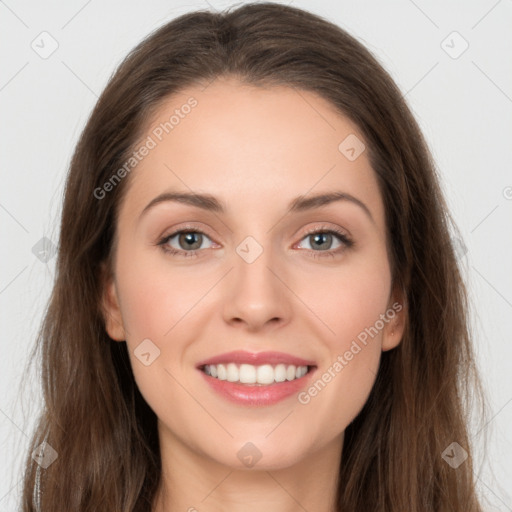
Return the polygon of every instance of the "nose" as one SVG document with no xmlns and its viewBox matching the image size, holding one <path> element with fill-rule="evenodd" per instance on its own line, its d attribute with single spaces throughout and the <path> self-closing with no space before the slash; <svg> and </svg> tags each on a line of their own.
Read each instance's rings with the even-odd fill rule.
<svg viewBox="0 0 512 512">
<path fill-rule="evenodd" d="M 234 267 L 225 282 L 225 299 L 223 312 L 224 320 L 228 323 L 253 332 L 263 329 L 281 327 L 289 322 L 291 314 L 291 302 L 293 294 L 287 286 L 285 272 L 272 255 L 270 250 L 264 250 L 254 261 L 235 254 L 233 259 Z"/>
</svg>

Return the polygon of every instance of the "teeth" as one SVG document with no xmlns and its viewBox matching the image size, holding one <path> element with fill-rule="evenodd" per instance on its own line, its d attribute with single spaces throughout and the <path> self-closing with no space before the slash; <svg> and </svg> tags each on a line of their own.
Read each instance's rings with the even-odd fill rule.
<svg viewBox="0 0 512 512">
<path fill-rule="evenodd" d="M 230 362 L 227 366 L 227 379 L 225 379 L 229 382 L 235 382 L 239 380 L 239 373 L 236 365 Z"/>
<path fill-rule="evenodd" d="M 247 364 L 243 364 L 227 363 L 229 364 L 207 365 L 202 369 L 206 374 L 211 376 L 220 380 L 226 380 L 230 382 L 237 382 L 245 384 L 268 385 L 278 382 L 291 381 L 303 377 L 308 371 L 308 366 L 300 366 L 280 364 L 273 366 L 269 364 L 258 366 Z"/>
</svg>

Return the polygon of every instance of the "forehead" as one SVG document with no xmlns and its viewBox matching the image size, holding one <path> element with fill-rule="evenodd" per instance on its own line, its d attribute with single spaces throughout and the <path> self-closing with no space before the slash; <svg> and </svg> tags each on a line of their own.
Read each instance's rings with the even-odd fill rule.
<svg viewBox="0 0 512 512">
<path fill-rule="evenodd" d="M 314 93 L 285 86 L 260 87 L 244 84 L 234 79 L 218 79 L 206 87 L 190 87 L 166 99 L 154 113 L 137 147 L 145 144 L 150 148 L 137 164 L 130 175 L 130 183 L 121 211 L 121 217 L 139 214 L 150 200 L 169 189 L 190 192 L 203 192 L 219 197 L 227 206 L 227 212 L 238 216 L 242 211 L 280 208 L 298 196 L 339 189 L 364 201 L 376 219 L 383 217 L 383 207 L 375 176 L 364 150 L 356 159 L 346 157 L 347 144 L 359 152 L 364 141 L 357 126 L 344 116 L 337 113 L 331 103 Z"/>
</svg>

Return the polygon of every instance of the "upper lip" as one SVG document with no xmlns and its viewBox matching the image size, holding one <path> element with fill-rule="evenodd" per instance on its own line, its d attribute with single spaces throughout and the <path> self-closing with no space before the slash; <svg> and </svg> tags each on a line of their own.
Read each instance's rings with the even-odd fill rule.
<svg viewBox="0 0 512 512">
<path fill-rule="evenodd" d="M 273 365 L 282 363 L 285 364 L 299 366 L 316 366 L 314 361 L 308 360 L 282 352 L 269 351 L 256 353 L 239 350 L 221 354 L 200 362 L 197 364 L 197 368 L 201 368 L 207 365 L 225 364 L 229 363 L 244 364 L 250 364 L 256 366 L 265 364 L 269 364 Z"/>
</svg>

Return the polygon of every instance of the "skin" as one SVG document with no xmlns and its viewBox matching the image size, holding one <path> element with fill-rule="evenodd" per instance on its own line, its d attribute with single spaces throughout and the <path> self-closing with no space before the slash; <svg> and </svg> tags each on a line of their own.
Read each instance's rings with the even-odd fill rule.
<svg viewBox="0 0 512 512">
<path fill-rule="evenodd" d="M 120 208 L 113 276 L 105 279 L 104 306 L 107 331 L 113 340 L 127 343 L 136 384 L 158 418 L 163 473 L 160 488 L 152 508 L 156 511 L 296 511 L 298 506 L 319 512 L 333 511 L 344 430 L 363 407 L 374 383 L 382 351 L 397 347 L 405 325 L 405 307 L 388 322 L 308 404 L 300 404 L 295 396 L 268 407 L 247 407 L 231 403 L 211 390 L 195 366 L 199 361 L 237 348 L 254 352 L 276 350 L 316 361 L 319 378 L 367 327 L 403 298 L 392 286 L 385 234 L 384 208 L 377 181 L 365 151 L 352 162 L 337 147 L 351 133 L 364 140 L 357 127 L 316 94 L 285 87 L 261 88 L 245 85 L 234 79 L 219 78 L 206 88 L 192 87 L 165 100 L 152 120 L 143 139 L 193 95 L 199 104 L 140 162 L 130 176 L 129 189 Z M 170 189 L 213 194 L 227 206 L 223 215 L 178 202 L 161 202 L 140 217 L 142 211 L 153 198 Z M 367 204 L 372 220 L 355 202 L 339 201 L 308 211 L 289 213 L 286 206 L 297 196 L 336 191 L 347 192 Z M 180 229 L 205 232 L 196 258 L 165 254 L 157 242 Z M 334 236 L 318 249 L 313 236 L 306 233 L 308 229 L 339 229 L 356 243 L 348 248 Z M 248 235 L 254 238 L 264 250 L 254 262 L 248 264 L 235 250 Z M 160 349 L 160 355 L 147 367 L 133 353 L 146 337 Z M 252 442 L 263 456 L 249 469 L 236 455 L 247 442 Z M 191 252 L 179 235 L 166 243 L 175 249 Z M 340 249 L 333 257 L 312 257 Z"/>
</svg>

